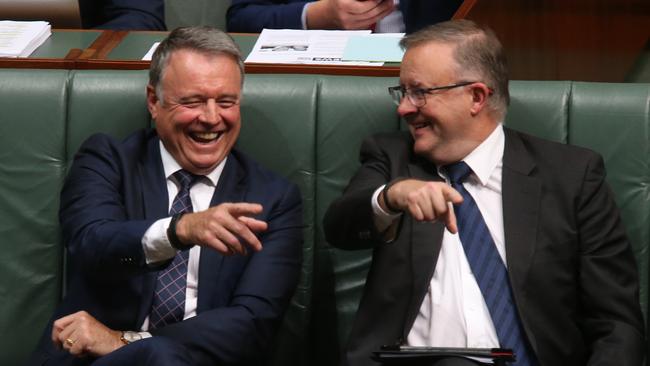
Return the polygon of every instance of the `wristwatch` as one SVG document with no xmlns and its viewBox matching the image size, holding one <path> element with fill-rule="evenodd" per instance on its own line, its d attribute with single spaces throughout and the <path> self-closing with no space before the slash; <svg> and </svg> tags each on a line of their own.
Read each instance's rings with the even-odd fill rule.
<svg viewBox="0 0 650 366">
<path fill-rule="evenodd" d="M 190 249 L 194 245 L 186 245 L 182 243 L 178 237 L 176 232 L 176 228 L 177 224 L 180 219 L 185 213 L 180 213 L 172 216 L 169 226 L 166 231 L 168 239 L 172 247 L 178 250 L 185 250 Z"/>
<path fill-rule="evenodd" d="M 142 335 L 137 332 L 131 331 L 124 331 L 121 333 L 120 340 L 126 345 L 127 345 L 131 343 L 142 339 Z"/>
</svg>

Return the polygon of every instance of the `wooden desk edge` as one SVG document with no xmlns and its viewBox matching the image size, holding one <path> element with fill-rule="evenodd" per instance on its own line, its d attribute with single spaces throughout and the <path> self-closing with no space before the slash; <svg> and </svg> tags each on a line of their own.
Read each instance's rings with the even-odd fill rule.
<svg viewBox="0 0 650 366">
<path fill-rule="evenodd" d="M 0 58 L 0 68 L 34 69 L 72 69 L 76 68 L 76 59 L 71 59 L 35 58 L 25 59 L 27 58 Z M 71 54 L 72 50 L 68 53 Z"/>
<path fill-rule="evenodd" d="M 41 69 L 68 69 L 91 70 L 149 70 L 150 61 L 136 60 L 107 60 L 79 58 L 59 59 L 33 58 L 29 59 L 21 58 L 0 58 L 0 68 Z M 244 70 L 248 74 L 314 74 L 360 76 L 391 77 L 399 76 L 399 66 L 380 67 L 358 66 L 317 65 L 277 64 L 247 63 Z"/>
<path fill-rule="evenodd" d="M 0 68 L 13 68 L 28 69 L 32 68 L 55 69 L 71 69 L 94 70 L 104 69 L 127 70 L 145 70 L 149 68 L 151 61 L 135 60 L 111 60 L 107 58 L 111 51 L 121 43 L 130 32 L 126 31 L 120 31 L 104 30 L 89 47 L 83 50 L 77 49 L 71 49 L 64 59 L 52 58 L 0 58 Z M 328 65 L 282 64 L 248 63 L 244 65 L 246 73 L 255 74 L 262 73 L 277 74 L 281 73 L 296 74 L 315 74 L 361 76 L 388 76 L 393 77 L 399 75 L 399 66 L 383 66 L 379 67 L 363 66 Z M 234 33 L 234 35 L 253 37 L 257 34 L 241 33 Z M 145 33 L 159 33 L 163 34 L 168 32 L 141 32 Z"/>
</svg>

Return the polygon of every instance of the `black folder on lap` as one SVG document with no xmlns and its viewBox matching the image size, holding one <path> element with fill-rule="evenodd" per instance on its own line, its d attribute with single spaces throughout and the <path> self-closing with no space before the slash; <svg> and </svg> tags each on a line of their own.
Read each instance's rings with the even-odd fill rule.
<svg viewBox="0 0 650 366">
<path fill-rule="evenodd" d="M 371 358 L 375 361 L 388 365 L 418 365 L 431 363 L 445 357 L 466 357 L 477 358 L 488 362 L 492 361 L 496 365 L 506 365 L 506 362 L 515 362 L 515 355 L 511 349 L 493 348 L 464 348 L 430 347 L 399 346 L 382 346 L 380 350 L 373 352 Z"/>
</svg>

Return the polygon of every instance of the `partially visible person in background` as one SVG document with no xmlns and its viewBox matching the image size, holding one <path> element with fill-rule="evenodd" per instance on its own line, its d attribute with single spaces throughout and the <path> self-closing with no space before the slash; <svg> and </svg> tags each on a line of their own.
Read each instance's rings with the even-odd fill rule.
<svg viewBox="0 0 650 366">
<path fill-rule="evenodd" d="M 118 30 L 166 30 L 164 19 L 164 0 L 79 0 L 79 7 L 82 25 L 83 28 L 92 28 Z"/>
<path fill-rule="evenodd" d="M 233 0 L 226 17 L 228 32 L 245 32 L 260 33 L 264 28 L 277 29 L 334 29 L 349 30 L 372 29 L 376 32 L 387 33 L 414 32 L 428 25 L 451 19 L 463 0 L 325 0 L 315 1 L 293 0 Z"/>
</svg>

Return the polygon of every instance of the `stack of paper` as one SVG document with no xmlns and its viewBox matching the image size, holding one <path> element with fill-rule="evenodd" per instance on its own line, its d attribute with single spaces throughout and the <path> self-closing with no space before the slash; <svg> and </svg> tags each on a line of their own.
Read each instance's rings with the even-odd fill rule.
<svg viewBox="0 0 650 366">
<path fill-rule="evenodd" d="M 51 27 L 49 23 L 44 21 L 0 21 L 0 57 L 27 57 L 51 35 Z"/>
<path fill-rule="evenodd" d="M 352 31 L 308 30 L 278 30 L 264 29 L 258 38 L 256 44 L 245 62 L 266 63 L 314 64 L 345 65 L 382 66 L 384 61 L 400 62 L 402 52 L 397 45 L 403 34 L 398 34 L 390 36 L 383 35 L 375 40 L 370 30 Z M 346 51 L 349 40 L 356 40 L 352 49 L 359 52 Z M 373 54 L 365 54 L 369 50 L 373 50 Z M 346 53 L 351 53 L 351 57 L 347 57 Z"/>
</svg>

